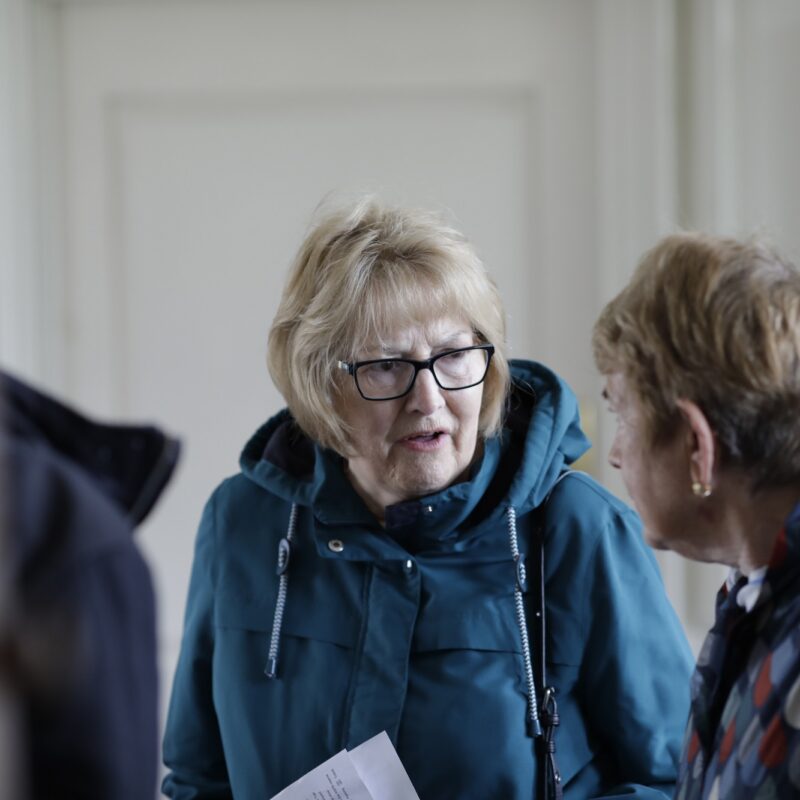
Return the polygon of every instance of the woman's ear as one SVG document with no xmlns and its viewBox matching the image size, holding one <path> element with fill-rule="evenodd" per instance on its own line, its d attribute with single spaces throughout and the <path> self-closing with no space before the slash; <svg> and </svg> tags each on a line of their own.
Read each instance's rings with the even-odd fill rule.
<svg viewBox="0 0 800 800">
<path fill-rule="evenodd" d="M 698 405 L 692 401 L 684 399 L 678 399 L 676 404 L 688 426 L 690 469 L 690 479 L 694 493 L 707 497 L 711 492 L 716 456 L 716 447 L 715 436 L 707 418 Z"/>
</svg>

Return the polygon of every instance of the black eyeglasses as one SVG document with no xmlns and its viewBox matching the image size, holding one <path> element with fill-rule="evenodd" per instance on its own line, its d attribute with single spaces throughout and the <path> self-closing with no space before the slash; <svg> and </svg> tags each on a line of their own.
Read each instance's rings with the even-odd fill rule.
<svg viewBox="0 0 800 800">
<path fill-rule="evenodd" d="M 338 361 L 336 366 L 354 377 L 357 388 L 363 398 L 371 401 L 390 400 L 402 397 L 410 392 L 420 371 L 429 368 L 439 388 L 451 391 L 473 387 L 484 381 L 495 347 L 490 344 L 482 344 L 443 352 L 425 360 L 418 360 L 395 358 L 369 360 L 352 363 Z"/>
</svg>

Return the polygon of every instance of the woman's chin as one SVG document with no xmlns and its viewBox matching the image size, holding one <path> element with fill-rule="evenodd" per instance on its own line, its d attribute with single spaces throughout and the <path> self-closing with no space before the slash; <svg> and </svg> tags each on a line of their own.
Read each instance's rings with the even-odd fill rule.
<svg viewBox="0 0 800 800">
<path fill-rule="evenodd" d="M 402 492 L 408 499 L 433 494 L 445 489 L 457 481 L 459 477 L 457 470 L 449 465 L 437 463 L 435 459 L 419 459 L 416 464 L 404 464 L 395 474 L 395 479 Z"/>
</svg>

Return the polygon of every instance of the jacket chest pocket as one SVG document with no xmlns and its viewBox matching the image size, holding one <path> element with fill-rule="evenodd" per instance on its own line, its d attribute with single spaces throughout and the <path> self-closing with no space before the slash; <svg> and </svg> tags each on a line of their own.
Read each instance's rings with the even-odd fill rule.
<svg viewBox="0 0 800 800">
<path fill-rule="evenodd" d="M 275 598 L 259 600 L 233 595 L 218 595 L 214 611 L 213 693 L 215 709 L 226 744 L 235 749 L 250 740 L 260 751 L 261 770 L 273 780 L 275 776 L 285 776 L 276 782 L 282 785 L 312 768 L 342 747 L 342 724 L 347 712 L 347 704 L 359 631 L 352 620 L 329 609 L 311 608 L 298 593 L 290 592 L 274 653 L 272 649 Z M 308 740 L 308 731 L 313 731 L 312 741 L 287 755 L 285 748 L 272 747 L 277 721 L 281 721 L 287 741 L 300 742 Z M 268 670 L 274 670 L 276 680 L 267 677 Z"/>
<path fill-rule="evenodd" d="M 312 605 L 298 592 L 290 593 L 285 604 L 283 617 L 280 627 L 280 636 L 331 644 L 350 649 L 355 649 L 359 636 L 359 620 L 353 615 L 339 611 L 336 603 Z M 260 598 L 247 598 L 222 592 L 218 595 L 214 610 L 214 622 L 216 629 L 240 630 L 271 637 L 275 616 L 277 596 Z"/>
<path fill-rule="evenodd" d="M 418 618 L 411 646 L 412 664 L 421 671 L 428 664 L 430 672 L 441 671 L 441 681 L 456 686 L 461 685 L 471 698 L 478 698 L 485 693 L 490 700 L 492 691 L 509 693 L 509 699 L 513 695 L 515 706 L 526 695 L 527 689 L 519 629 L 516 624 L 513 597 L 498 597 L 471 604 L 464 602 L 449 604 L 440 603 L 437 607 L 422 610 Z"/>
<path fill-rule="evenodd" d="M 245 597 L 235 592 L 220 592 L 217 596 L 214 609 L 214 658 L 217 669 L 232 677 L 237 676 L 243 685 L 255 683 L 274 687 L 271 691 L 301 693 L 311 691 L 315 683 L 323 679 L 342 692 L 346 692 L 354 651 L 358 642 L 358 627 L 350 617 L 336 613 L 335 604 L 315 608 L 298 591 L 289 594 L 281 621 L 276 618 L 277 593 L 271 597 Z M 269 681 L 265 674 L 274 670 L 282 677 L 291 676 L 291 681 Z M 279 627 L 273 638 L 273 626 L 277 623 Z"/>
<path fill-rule="evenodd" d="M 429 609 L 423 609 L 418 619 L 412 643 L 412 652 L 429 652 L 443 650 L 469 650 L 507 652 L 521 654 L 521 643 L 513 597 L 495 597 L 475 604 L 455 603 L 450 604 L 440 603 Z"/>
<path fill-rule="evenodd" d="M 321 757 L 342 748 L 342 722 L 345 718 L 358 640 L 358 628 L 352 619 L 335 613 L 335 609 L 310 607 L 298 593 L 290 594 L 275 648 L 272 634 L 276 600 L 260 602 L 235 596 L 218 597 L 214 615 L 214 697 L 218 715 L 227 719 L 234 728 L 243 707 L 252 709 L 248 719 L 257 742 L 268 742 L 275 732 L 271 726 L 275 719 L 289 720 L 297 740 L 302 740 L 305 731 L 314 730 Z M 265 755 L 265 766 L 279 775 L 286 765 L 271 761 L 281 751 L 278 747 L 271 756 Z M 302 772 L 312 768 L 317 763 L 304 763 Z M 267 672 L 274 672 L 276 679 L 269 679 Z"/>
</svg>

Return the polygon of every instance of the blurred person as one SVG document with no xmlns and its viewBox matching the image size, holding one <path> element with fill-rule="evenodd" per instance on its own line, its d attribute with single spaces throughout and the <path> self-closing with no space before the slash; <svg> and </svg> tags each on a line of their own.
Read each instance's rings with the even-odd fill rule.
<svg viewBox="0 0 800 800">
<path fill-rule="evenodd" d="M 319 216 L 296 256 L 269 337 L 269 369 L 288 406 L 256 431 L 241 453 L 241 473 L 223 482 L 205 507 L 198 535 L 181 651 L 173 687 L 164 746 L 168 774 L 162 788 L 169 798 L 266 800 L 334 754 L 386 730 L 422 800 L 610 796 L 663 798 L 671 794 L 687 707 L 691 656 L 634 513 L 585 475 L 567 469 L 589 446 L 579 426 L 576 398 L 559 376 L 534 361 L 507 361 L 505 314 L 498 292 L 464 236 L 430 213 L 390 207 L 365 199 Z M 541 539 L 545 556 L 546 682 L 541 674 L 543 654 L 537 611 Z M 557 767 L 547 745 L 557 739 Z"/>
<path fill-rule="evenodd" d="M 146 517 L 173 472 L 179 445 L 154 428 L 98 424 L 14 378 L 0 372 L 0 534 L 3 556 L 0 568 L 0 694 L 5 742 L 15 756 L 16 789 L 12 789 L 3 772 L 3 790 L 14 800 L 64 799 L 149 800 L 156 792 L 158 755 L 158 709 L 154 596 L 149 571 L 132 538 L 133 528 Z"/>
<path fill-rule="evenodd" d="M 717 597 L 716 620 L 700 653 L 691 686 L 692 698 L 676 800 L 800 798 L 800 270 L 762 243 L 683 233 L 665 238 L 643 257 L 629 285 L 605 307 L 593 331 L 595 361 L 606 379 L 605 394 L 618 423 L 608 462 L 618 469 L 642 518 L 647 542 L 697 560 L 728 565 L 732 572 Z"/>
</svg>

